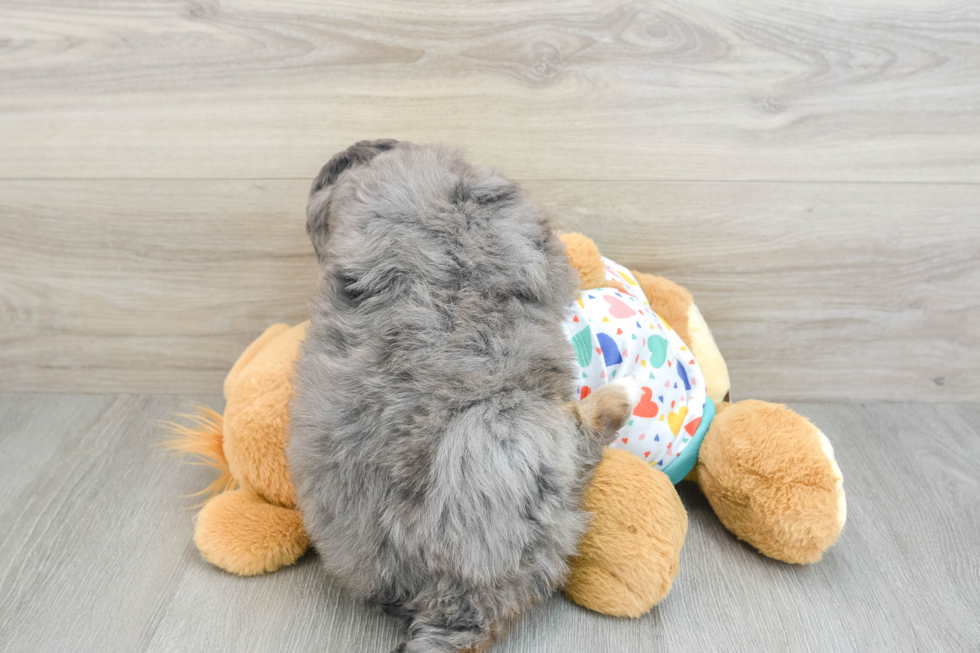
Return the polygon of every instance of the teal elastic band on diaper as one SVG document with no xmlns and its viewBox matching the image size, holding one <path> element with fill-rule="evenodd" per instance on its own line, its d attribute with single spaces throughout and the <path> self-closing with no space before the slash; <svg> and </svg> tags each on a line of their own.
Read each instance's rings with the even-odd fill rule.
<svg viewBox="0 0 980 653">
<path fill-rule="evenodd" d="M 706 397 L 701 421 L 696 432 L 681 454 L 670 463 L 662 470 L 675 485 L 685 478 L 694 467 L 698 459 L 699 450 L 704 437 L 715 415 L 715 407 L 713 402 L 710 398 Z"/>
</svg>

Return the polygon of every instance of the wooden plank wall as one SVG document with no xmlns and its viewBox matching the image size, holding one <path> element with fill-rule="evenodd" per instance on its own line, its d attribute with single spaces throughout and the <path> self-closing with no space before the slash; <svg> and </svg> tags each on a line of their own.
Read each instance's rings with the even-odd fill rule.
<svg viewBox="0 0 980 653">
<path fill-rule="evenodd" d="M 592 235 L 605 253 L 630 266 L 669 276 L 692 290 L 731 366 L 735 396 L 783 400 L 980 400 L 980 10 L 975 3 L 944 0 L 772 3 L 751 0 L 663 2 L 512 1 L 471 3 L 212 0 L 94 0 L 84 3 L 0 1 L 0 391 L 215 393 L 235 355 L 270 322 L 303 320 L 316 266 L 302 227 L 308 182 L 330 154 L 361 138 L 384 137 L 463 144 L 476 162 L 498 165 L 525 185 L 562 226 Z"/>
</svg>

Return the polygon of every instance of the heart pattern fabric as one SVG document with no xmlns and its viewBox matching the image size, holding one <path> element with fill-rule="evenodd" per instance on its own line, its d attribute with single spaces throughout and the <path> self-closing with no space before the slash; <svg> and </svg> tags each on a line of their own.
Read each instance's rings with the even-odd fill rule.
<svg viewBox="0 0 980 653">
<path fill-rule="evenodd" d="M 576 388 L 577 398 L 582 399 L 607 383 L 629 376 L 639 382 L 642 388 L 642 398 L 610 447 L 628 450 L 658 469 L 663 469 L 681 454 L 701 426 L 706 396 L 702 374 L 692 353 L 675 331 L 652 310 L 641 287 L 626 268 L 604 258 L 606 278 L 629 290 L 624 292 L 614 287 L 591 289 L 583 292 L 569 307 L 563 326 L 566 337 L 572 343 L 579 369 Z"/>
</svg>

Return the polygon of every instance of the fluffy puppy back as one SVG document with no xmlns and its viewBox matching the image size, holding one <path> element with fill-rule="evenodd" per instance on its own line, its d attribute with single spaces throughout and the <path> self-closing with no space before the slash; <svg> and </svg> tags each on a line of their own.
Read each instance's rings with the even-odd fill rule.
<svg viewBox="0 0 980 653">
<path fill-rule="evenodd" d="M 459 151 L 447 147 L 384 143 L 383 147 L 360 143 L 328 163 L 312 191 L 308 209 L 312 238 L 321 262 L 320 282 L 296 378 L 289 457 L 305 526 L 326 567 L 355 595 L 411 621 L 409 651 L 453 650 L 481 642 L 499 622 L 552 591 L 568 572 L 566 562 L 587 522 L 579 506 L 581 493 L 610 433 L 599 433 L 566 404 L 572 400 L 574 355 L 560 327 L 565 308 L 574 296 L 577 279 L 552 228 L 519 187 L 496 170 L 469 166 Z"/>
</svg>

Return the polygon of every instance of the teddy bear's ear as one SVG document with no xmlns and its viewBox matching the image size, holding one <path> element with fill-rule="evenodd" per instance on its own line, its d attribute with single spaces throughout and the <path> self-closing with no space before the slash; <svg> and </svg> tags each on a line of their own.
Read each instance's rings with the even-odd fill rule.
<svg viewBox="0 0 980 653">
<path fill-rule="evenodd" d="M 589 238 L 580 233 L 567 233 L 559 236 L 566 248 L 566 254 L 573 268 L 578 271 L 580 278 L 580 289 L 598 288 L 605 285 L 605 267 L 598 249 L 594 242 Z"/>
<path fill-rule="evenodd" d="M 261 350 L 270 342 L 290 329 L 289 325 L 278 323 L 267 328 L 256 340 L 251 343 L 235 362 L 232 368 L 226 376 L 223 387 L 225 400 L 230 397 L 247 367 Z"/>
</svg>

